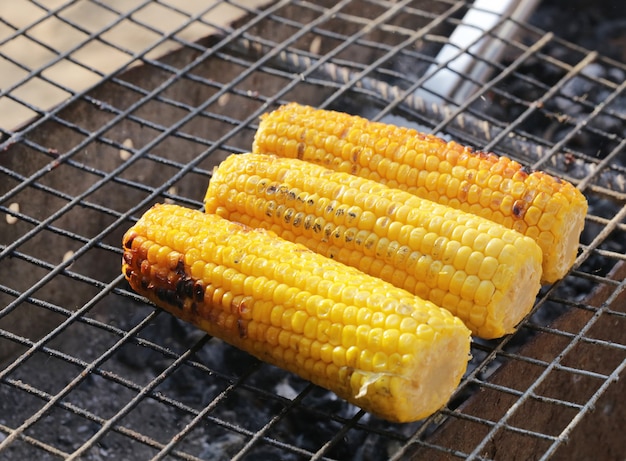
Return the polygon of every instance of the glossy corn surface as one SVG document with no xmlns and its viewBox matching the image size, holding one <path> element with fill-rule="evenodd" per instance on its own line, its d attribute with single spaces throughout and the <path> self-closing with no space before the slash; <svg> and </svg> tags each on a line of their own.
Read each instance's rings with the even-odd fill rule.
<svg viewBox="0 0 626 461">
<path fill-rule="evenodd" d="M 132 288 L 172 314 L 265 361 L 286 369 L 334 392 L 343 398 L 385 419 L 402 422 L 424 418 L 444 406 L 463 376 L 469 356 L 470 333 L 461 321 L 446 311 L 389 284 L 280 238 L 273 233 L 230 222 L 217 216 L 173 205 L 157 205 L 148 211 L 124 235 L 122 270 Z"/>
<path fill-rule="evenodd" d="M 543 172 L 528 172 L 517 162 L 490 153 L 474 152 L 470 148 L 410 129 L 377 122 L 343 113 L 316 109 L 292 103 L 263 116 L 253 146 L 254 152 L 275 154 L 286 157 L 302 159 L 334 169 L 365 177 L 428 199 L 481 216 L 520 232 L 534 239 L 543 251 L 543 280 L 550 283 L 562 278 L 574 263 L 587 209 L 587 202 L 582 193 L 571 184 Z"/>
<path fill-rule="evenodd" d="M 390 188 L 375 181 L 332 170 L 304 161 L 262 154 L 234 154 L 225 159 L 214 172 L 205 196 L 205 210 L 249 226 L 269 229 L 288 240 L 300 243 L 317 252 L 398 286 L 449 310 L 464 321 L 473 333 L 485 338 L 496 338 L 511 332 L 532 307 L 540 287 L 542 254 L 537 244 L 530 238 L 489 220 L 418 197 L 402 190 Z"/>
</svg>

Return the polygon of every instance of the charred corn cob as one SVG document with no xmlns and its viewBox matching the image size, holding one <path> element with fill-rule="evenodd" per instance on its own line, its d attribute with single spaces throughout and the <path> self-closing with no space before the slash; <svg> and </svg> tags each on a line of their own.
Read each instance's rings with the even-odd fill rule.
<svg viewBox="0 0 626 461">
<path fill-rule="evenodd" d="M 148 211 L 123 237 L 122 271 L 132 288 L 172 314 L 265 361 L 284 368 L 334 392 L 345 399 L 381 417 L 398 422 L 412 421 L 428 416 L 446 403 L 465 371 L 469 355 L 470 333 L 461 321 L 446 311 L 403 290 L 280 238 L 270 232 L 230 222 L 217 216 L 173 205 L 157 205 Z"/>
<path fill-rule="evenodd" d="M 542 172 L 529 172 L 518 163 L 491 153 L 476 152 L 455 142 L 447 142 L 437 137 L 406 128 L 370 121 L 343 113 L 321 110 L 292 103 L 263 116 L 254 141 L 253 151 L 259 153 L 271 153 L 286 157 L 301 159 L 378 181 L 430 200 L 479 215 L 518 231 L 534 239 L 543 251 L 543 281 L 551 283 L 563 277 L 571 267 L 576 257 L 579 238 L 583 228 L 587 205 L 585 198 L 572 184 Z"/>
<path fill-rule="evenodd" d="M 374 181 L 335 171 L 304 161 L 261 154 L 230 155 L 214 172 L 205 196 L 205 210 L 249 226 L 269 229 L 285 239 L 300 243 L 319 253 L 389 282 L 447 309 L 462 319 L 472 332 L 484 338 L 495 338 L 511 332 L 532 307 L 540 287 L 542 251 L 531 238 L 480 217 L 417 197 L 405 191 L 390 188 Z"/>
</svg>

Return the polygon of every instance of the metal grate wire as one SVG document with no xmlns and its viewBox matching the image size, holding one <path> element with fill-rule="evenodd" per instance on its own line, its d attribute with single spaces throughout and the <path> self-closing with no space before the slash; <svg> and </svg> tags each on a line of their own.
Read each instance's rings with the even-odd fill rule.
<svg viewBox="0 0 626 461">
<path fill-rule="evenodd" d="M 617 398 L 626 365 L 626 185 L 625 63 L 569 42 L 528 22 L 504 16 L 480 36 L 504 46 L 503 58 L 494 63 L 473 52 L 473 42 L 458 50 L 492 71 L 484 82 L 462 75 L 477 90 L 463 101 L 425 89 L 439 70 L 451 70 L 451 61 L 437 62 L 437 53 L 470 8 L 473 2 L 446 0 L 415 1 L 353 0 L 314 3 L 300 0 L 271 2 L 221 1 L 193 7 L 186 2 L 137 0 L 128 4 L 111 0 L 58 1 L 52 6 L 24 0 L 29 19 L 0 14 L 0 63 L 17 76 L 0 90 L 0 112 L 16 114 L 0 120 L 0 211 L 5 218 L 0 227 L 0 453 L 3 459 L 326 459 L 573 459 L 573 452 L 582 458 L 596 437 L 616 437 L 606 450 L 618 450 L 621 442 L 614 430 L 625 414 Z M 383 422 L 303 380 L 260 362 L 163 314 L 129 289 L 119 271 L 121 233 L 152 203 L 165 201 L 198 208 L 213 168 L 227 153 L 248 151 L 259 115 L 291 100 L 419 127 L 465 143 L 512 156 L 532 168 L 542 168 L 574 182 L 587 196 L 591 207 L 574 269 L 563 280 L 542 289 L 532 312 L 516 333 L 496 341 L 474 341 L 470 368 L 448 406 L 424 421 L 402 425 Z M 81 39 L 61 46 L 55 38 L 44 40 L 40 31 L 53 23 L 76 32 Z M 47 58 L 36 63 L 12 47 L 23 40 L 45 50 Z M 64 82 L 57 68 L 86 73 L 84 82 Z M 31 85 L 42 85 L 58 99 L 32 100 Z M 124 43 L 117 36 L 128 27 L 142 36 Z M 94 45 L 109 52 L 112 61 L 87 53 Z M 499 31 L 513 24 L 519 33 L 505 38 Z"/>
</svg>

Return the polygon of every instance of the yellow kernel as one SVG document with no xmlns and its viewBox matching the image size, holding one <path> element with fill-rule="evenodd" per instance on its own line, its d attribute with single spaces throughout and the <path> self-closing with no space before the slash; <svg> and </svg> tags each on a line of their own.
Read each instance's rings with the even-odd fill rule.
<svg viewBox="0 0 626 461">
<path fill-rule="evenodd" d="M 409 317 L 407 318 L 403 318 L 400 324 L 400 330 L 403 332 L 413 332 L 417 329 L 418 323 L 415 319 Z"/>
<path fill-rule="evenodd" d="M 331 299 L 325 298 L 321 298 L 317 304 L 316 314 L 318 318 L 323 319 L 328 318 L 331 312 L 334 303 Z"/>
<path fill-rule="evenodd" d="M 308 315 L 303 311 L 296 311 L 293 315 L 291 321 L 291 327 L 294 332 L 299 333 L 303 333 L 305 324 L 308 319 Z"/>
<path fill-rule="evenodd" d="M 278 343 L 281 347 L 285 349 L 289 348 L 290 340 L 292 336 L 292 332 L 282 329 L 278 334 Z"/>
<path fill-rule="evenodd" d="M 506 264 L 513 266 L 519 257 L 519 253 L 513 244 L 507 243 L 503 248 L 500 254 L 500 259 L 501 263 Z"/>
<path fill-rule="evenodd" d="M 386 353 L 380 350 L 378 350 L 374 355 L 372 359 L 372 371 L 377 371 L 381 372 L 383 371 L 387 371 L 388 361 L 387 363 L 388 358 Z M 344 358 L 345 360 L 345 355 Z"/>
<path fill-rule="evenodd" d="M 527 236 L 532 239 L 536 241 L 540 240 L 539 239 L 540 232 L 541 232 L 537 226 L 533 226 L 531 227 L 527 227 L 524 233 Z"/>
<path fill-rule="evenodd" d="M 396 351 L 398 346 L 400 335 L 400 331 L 397 329 L 385 329 L 383 333 L 382 344 L 382 348 L 386 353 L 390 354 Z"/>
<path fill-rule="evenodd" d="M 357 347 L 353 345 L 353 346 L 348 347 L 346 351 L 346 366 L 353 368 L 357 368 L 359 365 L 360 349 Z"/>
<path fill-rule="evenodd" d="M 466 228 L 462 234 L 461 243 L 469 247 L 473 247 L 473 244 L 479 234 L 479 233 L 476 229 L 470 228 Z"/>
<path fill-rule="evenodd" d="M 323 362 L 328 363 L 332 362 L 333 358 L 333 354 L 335 347 L 332 345 L 327 343 L 323 343 L 320 347 L 320 358 Z"/>
<path fill-rule="evenodd" d="M 477 251 L 473 251 L 470 255 L 464 268 L 466 273 L 469 275 L 473 275 L 478 274 L 484 258 L 483 257 L 482 253 Z"/>
<path fill-rule="evenodd" d="M 366 324 L 359 324 L 356 329 L 356 346 L 361 350 L 362 350 L 368 347 L 368 342 L 369 334 L 371 327 Z"/>
<path fill-rule="evenodd" d="M 343 329 L 343 333 L 342 344 L 343 346 L 348 347 L 356 345 L 357 341 L 357 327 L 354 325 L 345 325 Z"/>
<path fill-rule="evenodd" d="M 483 280 L 490 280 L 494 275 L 497 269 L 499 264 L 497 259 L 491 256 L 485 256 L 482 261 L 478 272 L 478 276 Z"/>
<path fill-rule="evenodd" d="M 485 309 L 480 306 L 476 305 L 470 312 L 469 319 L 472 323 L 474 325 L 479 328 L 485 324 L 486 317 L 486 313 Z"/>
<path fill-rule="evenodd" d="M 538 223 L 540 218 L 542 217 L 542 213 L 540 209 L 533 205 L 531 205 L 526 211 L 525 215 L 524 216 L 524 222 L 525 222 L 530 226 L 534 226 Z"/>
<path fill-rule="evenodd" d="M 461 288 L 461 296 L 465 299 L 471 300 L 474 299 L 474 296 L 479 284 L 480 284 L 480 279 L 475 275 L 468 275 L 465 280 Z"/>
<path fill-rule="evenodd" d="M 488 178 L 487 185 L 488 188 L 494 190 L 499 190 L 500 188 L 500 184 L 502 181 L 502 176 L 495 174 L 493 174 Z"/>
<path fill-rule="evenodd" d="M 555 221 L 555 216 L 552 214 L 546 213 L 542 215 L 537 224 L 538 228 L 542 231 L 547 231 L 554 227 Z"/>
<path fill-rule="evenodd" d="M 448 240 L 441 250 L 440 258 L 443 263 L 448 264 L 453 262 L 458 251 L 461 246 L 460 242 L 452 240 Z"/>
<path fill-rule="evenodd" d="M 485 256 L 489 257 L 498 258 L 505 244 L 501 239 L 492 238 L 485 247 L 484 252 Z"/>
<path fill-rule="evenodd" d="M 495 292 L 495 288 L 494 284 L 490 281 L 486 280 L 482 280 L 476 290 L 474 298 L 478 305 L 485 306 L 489 304 Z"/>
<path fill-rule="evenodd" d="M 437 280 L 437 287 L 441 290 L 448 291 L 450 286 L 451 286 L 454 274 L 457 272 L 454 266 L 448 264 L 442 267 L 439 273 Z"/>
<path fill-rule="evenodd" d="M 461 246 L 458 250 L 455 256 L 453 264 L 456 267 L 461 268 L 465 267 L 469 258 L 472 253 L 472 250 L 470 246 Z"/>
<path fill-rule="evenodd" d="M 432 342 L 432 338 L 433 338 L 435 333 L 434 332 L 433 328 L 429 325 L 425 324 L 420 324 L 417 329 L 417 333 L 418 335 L 420 340 L 425 341 L 428 343 Z"/>
<path fill-rule="evenodd" d="M 551 232 L 547 231 L 541 231 L 538 237 L 538 241 L 539 245 L 543 248 L 548 248 L 553 245 L 555 241 L 555 237 Z"/>
<path fill-rule="evenodd" d="M 460 300 L 459 296 L 450 292 L 446 292 L 448 293 L 445 293 L 441 301 L 441 307 L 448 309 L 455 309 L 457 306 Z"/>
<path fill-rule="evenodd" d="M 501 264 L 496 271 L 496 272 L 491 280 L 495 287 L 500 290 L 507 289 L 510 285 L 513 274 L 511 268 L 506 264 Z"/>
<path fill-rule="evenodd" d="M 346 306 L 346 305 L 342 303 L 338 303 L 334 305 L 333 305 L 331 309 L 330 316 L 329 318 L 331 322 L 336 323 L 342 323 L 343 317 L 343 312 Z"/>
<path fill-rule="evenodd" d="M 374 312 L 372 315 L 370 325 L 373 327 L 382 327 L 385 325 L 386 315 L 382 312 Z"/>
<path fill-rule="evenodd" d="M 266 341 L 271 345 L 276 346 L 278 345 L 278 337 L 281 331 L 280 328 L 275 327 L 273 326 L 269 326 L 266 331 L 265 334 Z"/>
<path fill-rule="evenodd" d="M 362 230 L 369 230 L 373 229 L 377 219 L 375 214 L 372 212 L 367 210 L 363 211 L 360 217 L 358 227 Z"/>
<path fill-rule="evenodd" d="M 398 348 L 397 352 L 402 355 L 409 354 L 414 354 L 417 346 L 416 338 L 415 334 L 415 330 L 410 333 L 404 333 L 400 334 L 398 341 Z"/>
<path fill-rule="evenodd" d="M 340 367 L 344 367 L 347 365 L 346 356 L 346 351 L 343 347 L 339 346 L 337 346 L 333 349 L 332 354 L 332 359 L 333 363 Z"/>
</svg>

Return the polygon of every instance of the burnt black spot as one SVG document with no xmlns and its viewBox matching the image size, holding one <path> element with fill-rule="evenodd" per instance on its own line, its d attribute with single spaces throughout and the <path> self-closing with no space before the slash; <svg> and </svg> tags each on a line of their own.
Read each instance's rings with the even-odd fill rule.
<svg viewBox="0 0 626 461">
<path fill-rule="evenodd" d="M 269 196 L 270 195 L 274 194 L 277 190 L 277 186 L 274 184 L 273 184 L 268 187 L 267 186 L 266 192 Z"/>
<path fill-rule="evenodd" d="M 357 147 L 353 149 L 352 154 L 352 159 L 351 159 L 353 163 L 357 163 L 359 159 L 359 155 L 360 155 L 362 149 L 359 147 Z"/>
<path fill-rule="evenodd" d="M 184 257 L 181 255 L 174 269 L 175 272 L 179 275 L 185 275 L 185 268 L 184 261 Z"/>
<path fill-rule="evenodd" d="M 287 198 L 290 200 L 295 200 L 297 196 L 297 195 L 293 190 L 289 190 L 287 194 Z"/>
<path fill-rule="evenodd" d="M 131 267 L 126 267 L 124 272 L 126 277 L 126 278 L 130 279 L 133 274 L 133 271 Z"/>
<path fill-rule="evenodd" d="M 343 216 L 345 213 L 345 209 L 343 208 L 337 208 L 335 215 L 338 217 Z"/>
<path fill-rule="evenodd" d="M 129 238 L 126 240 L 124 244 L 125 248 L 130 249 L 132 248 L 132 245 L 134 240 L 137 236 L 137 234 L 131 234 Z"/>
<path fill-rule="evenodd" d="M 514 216 L 514 217 L 519 218 L 517 219 L 523 218 L 524 215 L 526 210 L 524 201 L 516 200 L 513 205 L 512 208 L 512 212 Z"/>
<path fill-rule="evenodd" d="M 241 319 L 237 319 L 237 325 L 238 331 L 240 338 L 246 338 L 247 336 L 247 329 L 245 321 Z"/>
<path fill-rule="evenodd" d="M 165 301 L 167 296 L 167 289 L 160 287 L 156 287 L 154 291 L 156 293 L 155 294 L 159 300 Z"/>
<path fill-rule="evenodd" d="M 168 304 L 176 307 L 182 309 L 183 307 L 183 299 L 177 294 L 176 290 L 172 290 L 161 287 L 156 287 L 154 291 L 158 299 Z"/>
<path fill-rule="evenodd" d="M 303 214 L 301 213 L 297 213 L 294 218 L 293 221 L 293 225 L 294 227 L 298 227 L 302 224 L 303 218 Z"/>
<path fill-rule="evenodd" d="M 204 300 L 205 293 L 205 289 L 204 284 L 200 281 L 196 281 L 193 286 L 193 297 L 196 301 L 200 301 L 199 302 Z"/>
<path fill-rule="evenodd" d="M 131 252 L 124 252 L 123 257 L 124 262 L 127 264 L 131 265 L 133 260 L 133 256 Z"/>
<path fill-rule="evenodd" d="M 185 281 L 184 279 L 180 279 L 176 284 L 176 288 L 175 289 L 178 295 L 180 296 L 184 296 L 185 286 L 184 288 L 185 283 Z"/>
<path fill-rule="evenodd" d="M 149 287 L 149 280 L 145 278 L 142 278 L 140 281 L 140 285 L 142 290 L 147 290 Z"/>
<path fill-rule="evenodd" d="M 531 167 L 527 165 L 526 165 L 522 167 L 520 171 L 523 173 L 527 174 L 531 174 L 533 171 Z"/>
<path fill-rule="evenodd" d="M 184 296 L 188 298 L 193 298 L 194 294 L 194 281 L 191 279 L 185 279 L 183 286 L 184 286 Z"/>
<path fill-rule="evenodd" d="M 290 223 L 293 217 L 295 212 L 294 210 L 290 208 L 291 209 L 287 209 L 284 215 L 284 220 L 286 224 Z"/>
</svg>

